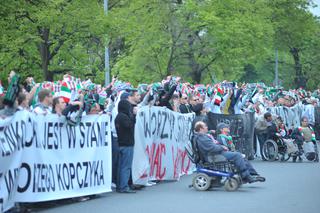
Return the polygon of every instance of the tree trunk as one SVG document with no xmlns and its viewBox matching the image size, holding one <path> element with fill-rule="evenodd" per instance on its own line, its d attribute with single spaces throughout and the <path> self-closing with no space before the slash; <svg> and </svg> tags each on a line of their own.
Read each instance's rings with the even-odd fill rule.
<svg viewBox="0 0 320 213">
<path fill-rule="evenodd" d="M 171 55 L 170 53 L 169 62 L 168 60 L 167 70 L 166 74 L 167 76 L 172 75 L 173 71 L 174 71 L 173 60 L 172 54 Z M 171 54 L 172 52 L 172 51 L 171 49 Z"/>
<path fill-rule="evenodd" d="M 302 70 L 302 66 L 300 61 L 299 50 L 298 48 L 294 48 L 294 47 L 290 49 L 290 53 L 292 54 L 294 60 L 295 66 L 295 78 L 294 80 L 297 87 L 298 88 L 303 87 L 301 88 L 306 88 L 307 79 L 306 78 L 303 74 Z"/>
<path fill-rule="evenodd" d="M 167 76 L 172 75 L 172 74 L 174 71 L 174 64 L 173 66 L 174 60 L 172 59 L 174 59 L 176 44 L 175 40 L 176 41 L 172 32 L 171 31 L 172 43 L 170 49 L 170 54 L 167 66 L 166 76 L 167 74 Z"/>
<path fill-rule="evenodd" d="M 49 81 L 53 81 L 53 75 L 48 69 L 49 64 L 50 60 L 50 52 L 49 47 L 50 49 L 49 39 L 50 29 L 46 28 L 40 28 L 39 30 L 40 36 L 42 40 L 40 44 L 39 45 L 39 51 L 41 58 L 41 67 L 43 71 L 44 80 Z"/>
<path fill-rule="evenodd" d="M 188 37 L 189 43 L 188 41 L 189 48 L 188 57 L 189 63 L 191 70 L 191 75 L 193 82 L 198 83 L 200 83 L 202 75 L 201 77 L 201 74 L 200 67 L 195 58 L 194 53 L 193 45 L 194 43 L 194 37 L 192 35 L 188 35 Z"/>
</svg>

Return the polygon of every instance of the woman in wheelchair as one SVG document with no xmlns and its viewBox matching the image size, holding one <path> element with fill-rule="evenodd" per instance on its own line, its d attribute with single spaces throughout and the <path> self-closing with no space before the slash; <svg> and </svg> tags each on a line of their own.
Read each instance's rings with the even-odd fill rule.
<svg viewBox="0 0 320 213">
<path fill-rule="evenodd" d="M 202 159 L 207 162 L 213 163 L 215 156 L 222 155 L 226 159 L 233 162 L 238 171 L 240 171 L 240 175 L 244 183 L 263 182 L 265 181 L 265 178 L 258 175 L 256 171 L 248 161 L 242 157 L 242 154 L 238 152 L 232 152 L 228 151 L 228 148 L 213 141 L 212 138 L 207 135 L 208 131 L 208 126 L 203 122 L 200 121 L 195 124 L 195 132 L 193 142 L 196 143 Z"/>
<path fill-rule="evenodd" d="M 293 159 L 294 163 L 296 160 L 298 156 L 300 162 L 301 161 L 302 161 L 301 155 L 304 153 L 306 157 L 309 161 L 312 161 L 319 162 L 319 160 L 317 144 L 314 131 L 310 125 L 307 117 L 302 117 L 301 122 L 301 126 L 293 130 L 292 135 L 291 135 L 298 147 L 299 151 L 297 155 Z"/>
</svg>

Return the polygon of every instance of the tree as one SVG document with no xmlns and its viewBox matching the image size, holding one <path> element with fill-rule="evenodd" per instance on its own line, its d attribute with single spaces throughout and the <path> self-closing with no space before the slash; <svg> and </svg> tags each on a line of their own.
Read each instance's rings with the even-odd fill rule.
<svg viewBox="0 0 320 213">
<path fill-rule="evenodd" d="M 252 2 L 231 0 L 225 1 L 156 1 L 138 0 L 136 1 L 122 1 L 121 6 L 112 9 L 110 15 L 111 37 L 121 37 L 125 46 L 114 62 L 113 70 L 121 75 L 135 81 L 141 80 L 160 79 L 166 75 L 174 74 L 184 76 L 185 79 L 198 83 L 210 77 L 210 72 L 215 72 L 219 78 L 240 78 L 243 73 L 242 65 L 249 60 L 253 61 L 264 54 L 264 45 L 271 43 L 272 27 L 265 18 L 269 11 L 264 9 L 265 1 Z"/>
<path fill-rule="evenodd" d="M 235 80 L 239 80 L 244 73 L 242 66 L 248 63 L 255 62 L 265 55 L 265 46 L 272 43 L 272 39 L 269 39 L 273 34 L 272 26 L 265 17 L 269 15 L 271 11 L 267 9 L 264 1 L 252 1 L 254 2 L 229 0 L 227 1 L 187 1 L 186 7 L 187 13 L 192 14 L 190 25 L 193 30 L 195 37 L 199 42 L 198 51 L 190 50 L 195 56 L 195 60 L 198 61 L 199 66 L 194 66 L 198 69 L 192 71 L 194 77 L 200 76 L 195 82 L 200 82 L 202 74 L 206 74 L 208 79 L 209 72 L 215 72 L 217 77 L 221 80 L 226 79 Z"/>
<path fill-rule="evenodd" d="M 308 81 L 307 88 L 309 89 L 316 88 L 320 88 L 320 78 L 319 74 L 320 68 L 320 56 L 319 52 L 320 46 L 320 26 L 319 25 L 317 29 L 313 36 L 306 41 L 305 42 L 304 47 L 305 45 L 305 49 L 301 57 L 301 61 L 303 61 L 303 66 L 304 72 Z M 317 24 L 320 25 L 320 22 Z"/>
<path fill-rule="evenodd" d="M 314 77 L 319 69 L 319 20 L 312 16 L 308 9 L 311 1 L 307 0 L 203 0 L 109 0 L 109 12 L 107 16 L 103 13 L 103 0 L 90 1 L 82 0 L 57 0 L 53 1 L 37 0 L 23 0 L 15 1 L 3 0 L 0 10 L 0 26 L 2 30 L 0 59 L 3 71 L 0 76 L 3 80 L 10 70 L 14 69 L 24 76 L 33 75 L 38 80 L 53 80 L 68 72 L 76 76 L 89 78 L 98 83 L 103 82 L 104 75 L 104 46 L 108 44 L 110 51 L 110 65 L 112 74 L 117 75 L 122 79 L 134 83 L 158 81 L 169 75 L 178 75 L 193 83 L 208 83 L 214 80 L 228 80 L 232 81 L 243 80 L 262 81 L 272 83 L 274 76 L 274 50 L 279 49 L 279 64 L 280 76 L 284 81 L 284 85 L 292 87 L 292 82 L 299 86 L 315 87 L 319 79 Z"/>
<path fill-rule="evenodd" d="M 101 63 L 98 54 L 103 52 L 103 39 L 106 28 L 103 11 L 103 5 L 97 1 L 76 0 L 72 1 L 62 1 L 26 0 L 14 1 L 4 0 L 2 4 L 1 16 L 2 20 L 0 24 L 3 35 L 0 44 L 4 51 L 0 53 L 0 59 L 4 65 L 4 69 L 8 72 L 12 69 L 24 74 L 28 73 L 35 76 L 39 79 L 53 81 L 55 75 L 69 72 L 83 77 L 86 73 L 98 68 Z M 100 47 L 96 49 L 97 40 Z"/>
<path fill-rule="evenodd" d="M 309 7 L 312 2 L 305 0 L 273 0 L 269 2 L 271 7 L 273 8 L 274 14 L 272 20 L 274 24 L 275 32 L 275 47 L 288 51 L 291 55 L 294 62 L 294 69 L 295 71 L 294 76 L 294 80 L 296 87 L 304 87 L 305 89 L 308 79 L 307 71 L 305 68 L 305 61 L 302 60 L 302 56 L 307 50 L 311 46 L 306 45 L 310 39 L 316 36 L 317 29 L 319 29 L 319 23 L 309 10 Z"/>
<path fill-rule="evenodd" d="M 159 80 L 163 77 L 172 73 L 173 61 L 175 56 L 174 52 L 177 48 L 176 43 L 176 37 L 179 33 L 173 28 L 172 11 L 166 2 L 159 1 L 153 2 L 141 0 L 135 1 L 123 1 L 116 8 L 112 8 L 108 17 L 111 27 L 109 32 L 111 39 L 111 46 L 116 47 L 116 43 L 121 44 L 114 52 L 117 58 L 113 58 L 111 66 L 114 74 L 119 74 L 120 78 L 129 79 L 133 83 L 137 83 L 143 81 L 150 81 Z"/>
</svg>

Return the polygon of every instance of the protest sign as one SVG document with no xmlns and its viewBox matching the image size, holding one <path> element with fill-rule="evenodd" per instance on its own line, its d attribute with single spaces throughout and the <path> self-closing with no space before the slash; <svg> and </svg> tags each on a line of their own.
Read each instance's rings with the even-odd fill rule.
<svg viewBox="0 0 320 213">
<path fill-rule="evenodd" d="M 186 144 L 190 141 L 192 124 L 194 114 L 182 114 L 171 111 L 169 109 L 161 107 L 151 107 L 147 106 L 141 108 L 136 116 L 135 135 L 135 142 L 132 175 L 134 183 L 144 185 L 150 180 L 177 180 L 183 174 L 191 172 L 194 167 L 187 155 L 185 148 Z"/>
<path fill-rule="evenodd" d="M 0 124 L 0 148 L 1 152 L 0 161 L 0 198 L 3 204 L 3 210 L 7 210 L 12 206 L 14 202 L 33 202 L 44 201 L 95 194 L 111 191 L 111 164 L 110 129 L 109 116 L 105 115 L 96 115 L 84 116 L 79 126 L 71 126 L 66 124 L 64 117 L 60 117 L 56 115 L 37 115 L 24 111 L 19 111 L 8 121 L 2 120 Z"/>
<path fill-rule="evenodd" d="M 236 147 L 236 150 L 246 155 L 248 159 L 253 159 L 254 154 L 253 147 L 254 125 L 254 113 L 236 114 L 230 115 L 218 114 L 209 112 L 208 115 L 208 126 L 210 130 L 216 130 L 216 128 L 217 124 L 222 123 L 229 125 L 230 129 L 230 134 Z"/>
</svg>

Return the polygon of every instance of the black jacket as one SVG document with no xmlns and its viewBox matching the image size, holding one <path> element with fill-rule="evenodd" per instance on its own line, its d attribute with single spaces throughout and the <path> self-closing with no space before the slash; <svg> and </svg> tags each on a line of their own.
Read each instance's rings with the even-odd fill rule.
<svg viewBox="0 0 320 213">
<path fill-rule="evenodd" d="M 157 106 L 164 106 L 171 110 L 173 110 L 173 109 L 170 103 L 170 99 L 172 98 L 173 94 L 176 89 L 177 85 L 173 85 L 170 89 L 169 92 L 166 93 L 166 92 L 161 93 L 160 96 L 159 101 L 159 105 Z"/>
<path fill-rule="evenodd" d="M 180 113 L 192 113 L 193 111 L 192 106 L 188 104 L 181 104 L 179 107 Z"/>
<path fill-rule="evenodd" d="M 134 117 L 132 113 L 132 107 L 130 103 L 126 100 L 122 100 L 119 102 L 118 109 L 118 114 L 116 117 L 115 121 L 115 125 L 117 133 L 119 146 L 133 146 L 134 144 L 134 129 L 135 121 Z"/>
</svg>

